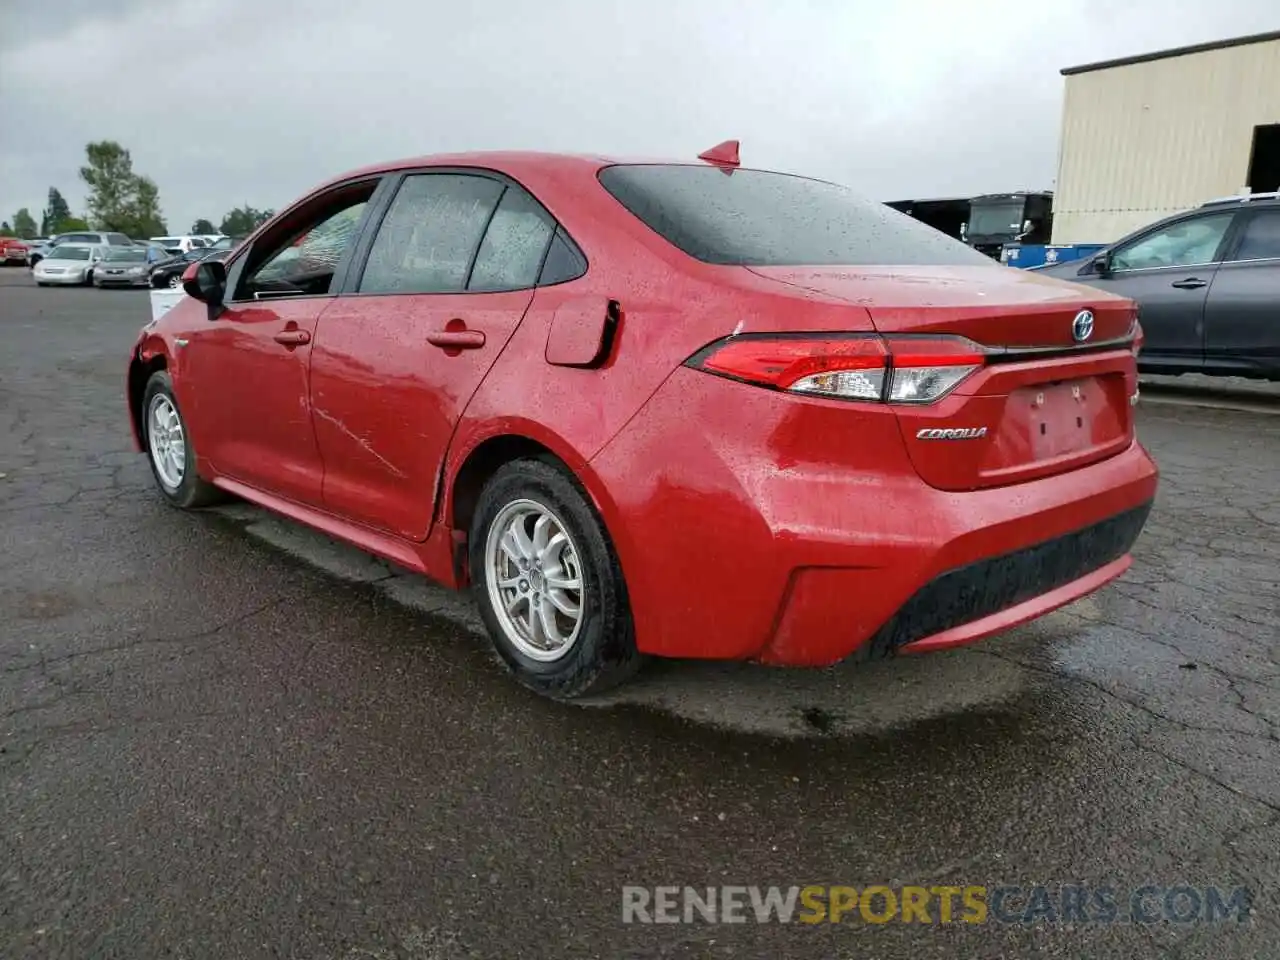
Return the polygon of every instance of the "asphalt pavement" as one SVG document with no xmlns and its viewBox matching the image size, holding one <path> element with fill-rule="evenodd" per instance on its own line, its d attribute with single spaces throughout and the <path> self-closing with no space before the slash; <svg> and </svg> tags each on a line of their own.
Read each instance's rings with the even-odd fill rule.
<svg viewBox="0 0 1280 960">
<path fill-rule="evenodd" d="M 23 269 L 0 270 L 0 958 L 288 957 L 315 960 L 559 957 L 1206 957 L 1280 957 L 1280 390 L 1255 390 L 1242 400 L 1144 385 L 1139 432 L 1163 469 L 1159 501 L 1123 581 L 1042 621 L 962 651 L 826 671 L 783 671 L 736 665 L 657 663 L 624 691 L 584 706 L 547 703 L 515 686 L 488 650 L 469 602 L 246 504 L 200 513 L 176 512 L 155 495 L 144 458 L 131 451 L 123 398 L 128 347 L 149 312 L 145 292 L 36 289 Z M 1144 888 L 1249 889 L 1249 915 L 1179 923 L 1151 916 L 1116 920 L 992 909 L 985 923 L 869 922 L 855 913 L 837 923 L 623 923 L 623 888 L 802 885 L 986 887 L 1083 885 L 1129 893 Z"/>
</svg>

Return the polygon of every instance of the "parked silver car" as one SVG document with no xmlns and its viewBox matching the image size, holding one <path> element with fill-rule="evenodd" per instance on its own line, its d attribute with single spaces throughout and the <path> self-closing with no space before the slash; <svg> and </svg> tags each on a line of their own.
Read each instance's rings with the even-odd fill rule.
<svg viewBox="0 0 1280 960">
<path fill-rule="evenodd" d="M 1198 373 L 1280 380 L 1280 200 L 1280 193 L 1219 199 L 1138 230 L 1090 258 L 1033 268 L 1037 273 L 1083 283 L 1138 301 L 1145 340 L 1139 358 L 1140 371 L 1165 374 Z"/>
<path fill-rule="evenodd" d="M 128 247 L 108 247 L 104 250 L 101 262 L 97 266 L 93 274 L 93 284 L 99 288 L 111 286 L 116 287 L 133 286 L 148 287 L 150 283 L 150 265 L 148 261 L 148 248 L 139 246 Z"/>
<path fill-rule="evenodd" d="M 92 282 L 95 270 L 108 247 L 104 245 L 65 243 L 52 247 L 33 269 L 34 277 L 38 286 L 59 285 L 84 285 Z"/>
</svg>

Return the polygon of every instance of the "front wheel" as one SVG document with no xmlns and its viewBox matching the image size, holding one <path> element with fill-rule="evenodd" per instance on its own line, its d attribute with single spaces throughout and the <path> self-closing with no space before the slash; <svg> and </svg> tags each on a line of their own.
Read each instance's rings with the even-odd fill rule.
<svg viewBox="0 0 1280 960">
<path fill-rule="evenodd" d="M 172 389 L 171 377 L 164 371 L 158 371 L 151 376 L 144 392 L 142 408 L 142 422 L 145 445 L 154 479 L 162 495 L 172 504 L 180 508 L 189 509 L 210 505 L 225 498 L 220 490 L 199 478 L 196 467 L 197 457 Z"/>
<path fill-rule="evenodd" d="M 565 470 L 540 460 L 519 460 L 501 467 L 483 488 L 469 534 L 469 564 L 476 599 L 496 651 L 522 684 L 555 699 L 570 699 L 600 692 L 629 678 L 640 666 L 624 578 L 608 535 L 589 502 Z"/>
<path fill-rule="evenodd" d="M 181 288 L 183 284 L 182 274 L 174 274 L 169 280 L 168 287 L 174 289 Z"/>
</svg>

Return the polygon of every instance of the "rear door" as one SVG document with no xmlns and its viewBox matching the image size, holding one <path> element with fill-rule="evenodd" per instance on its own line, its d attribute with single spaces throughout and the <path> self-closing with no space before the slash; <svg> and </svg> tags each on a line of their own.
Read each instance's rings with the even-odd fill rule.
<svg viewBox="0 0 1280 960">
<path fill-rule="evenodd" d="M 463 410 L 524 316 L 556 223 L 525 190 L 496 175 L 466 169 L 409 173 L 403 178 L 378 228 L 365 244 L 367 260 L 348 282 L 349 295 L 341 297 L 322 317 L 311 360 L 311 396 L 317 440 L 325 464 L 324 504 L 333 513 L 413 540 L 424 540 L 429 533 L 443 459 Z"/>
<path fill-rule="evenodd" d="M 1246 211 L 1236 237 L 1209 290 L 1205 311 L 1205 366 L 1221 372 L 1266 373 L 1280 376 L 1280 208 L 1273 207 Z"/>
</svg>

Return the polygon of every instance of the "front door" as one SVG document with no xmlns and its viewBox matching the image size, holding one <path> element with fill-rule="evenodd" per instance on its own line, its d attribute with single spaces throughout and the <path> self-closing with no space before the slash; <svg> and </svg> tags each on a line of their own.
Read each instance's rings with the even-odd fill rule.
<svg viewBox="0 0 1280 960">
<path fill-rule="evenodd" d="M 524 317 L 555 223 L 526 191 L 497 177 L 469 172 L 421 172 L 405 176 L 371 244 L 363 269 L 349 281 L 350 295 L 340 297 L 322 317 L 312 355 L 311 394 L 317 438 L 325 465 L 324 502 L 328 511 L 413 540 L 425 540 L 431 527 L 440 472 L 453 433 L 467 404 Z"/>
<path fill-rule="evenodd" d="M 1141 308 L 1141 320 L 1145 338 L 1142 360 L 1144 366 L 1200 367 L 1204 358 L 1204 313 L 1208 291 L 1218 267 L 1217 262 L 1234 213 L 1228 211 L 1196 216 L 1165 225 L 1114 249 L 1111 258 L 1112 273 L 1104 278 L 1092 278 L 1088 281 L 1101 289 L 1137 300 Z"/>
<path fill-rule="evenodd" d="M 321 505 L 323 468 L 311 416 L 309 370 L 318 320 L 336 296 L 335 275 L 353 243 L 355 231 L 377 182 L 346 186 L 320 198 L 310 198 L 266 232 L 231 270 L 223 309 L 191 332 L 183 349 L 184 378 L 193 386 L 195 423 L 205 456 L 218 473 L 274 495 L 314 506 Z"/>
</svg>

